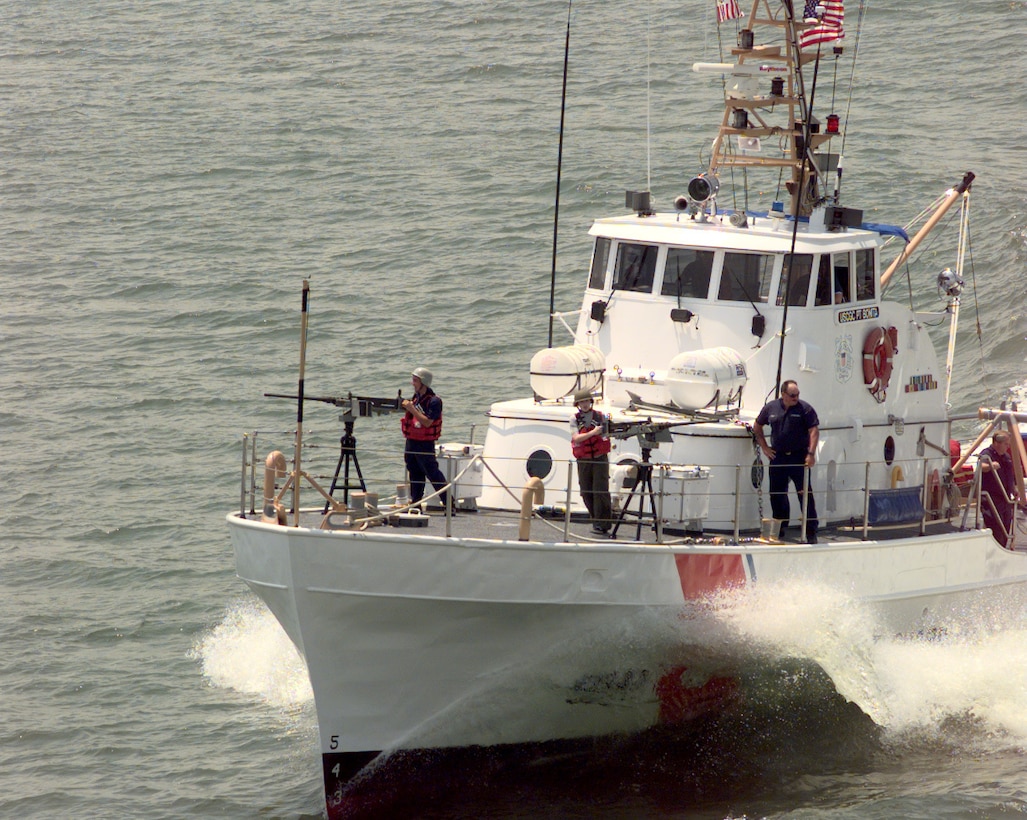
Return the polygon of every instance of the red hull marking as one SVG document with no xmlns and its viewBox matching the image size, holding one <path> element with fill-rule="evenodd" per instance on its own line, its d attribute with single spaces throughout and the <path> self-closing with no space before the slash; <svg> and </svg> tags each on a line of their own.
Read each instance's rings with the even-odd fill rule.
<svg viewBox="0 0 1027 820">
<path fill-rule="evenodd" d="M 722 589 L 744 586 L 746 581 L 742 557 L 738 555 L 727 556 L 698 554 L 676 554 L 675 559 L 684 599 L 696 599 Z"/>
<path fill-rule="evenodd" d="M 736 679 L 727 677 L 711 677 L 702 686 L 686 686 L 681 678 L 688 668 L 684 666 L 676 666 L 667 671 L 656 684 L 655 691 L 659 701 L 658 722 L 662 725 L 674 725 L 697 719 L 706 714 L 719 711 L 736 698 L 739 688 L 739 683 Z"/>
</svg>

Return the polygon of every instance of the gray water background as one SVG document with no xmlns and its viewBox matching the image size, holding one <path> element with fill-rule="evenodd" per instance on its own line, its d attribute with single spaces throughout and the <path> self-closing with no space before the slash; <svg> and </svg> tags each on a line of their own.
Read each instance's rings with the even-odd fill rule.
<svg viewBox="0 0 1027 820">
<path fill-rule="evenodd" d="M 322 803 L 316 723 L 301 665 L 269 617 L 236 579 L 223 514 L 238 504 L 239 436 L 247 429 L 289 430 L 295 411 L 261 394 L 295 390 L 301 281 L 312 285 L 307 392 L 393 395 L 417 363 L 434 369 L 453 439 L 462 439 L 491 401 L 526 394 L 528 360 L 546 342 L 552 219 L 566 4 L 551 2 L 143 2 L 6 3 L 0 53 L 0 451 L 5 455 L 0 516 L 0 815 L 24 817 L 318 817 Z M 430 801 L 437 816 L 772 817 L 1003 817 L 1027 813 L 1027 662 L 1024 602 L 1014 602 L 971 639 L 943 646 L 887 646 L 871 659 L 884 724 L 871 732 L 834 701 L 795 704 L 796 713 L 822 714 L 812 748 L 845 750 L 829 764 L 800 750 L 806 736 L 774 724 L 724 739 L 726 768 L 745 760 L 753 770 L 724 795 L 698 780 L 686 795 L 625 765 L 619 787 L 616 766 L 570 791 L 526 778 L 511 789 L 444 790 Z M 871 219 L 902 224 L 971 169 L 976 172 L 971 285 L 964 303 L 952 403 L 960 412 L 1020 394 L 1024 383 L 1027 210 L 1027 69 L 1020 53 L 1027 26 L 1026 4 L 944 1 L 914 5 L 883 1 L 868 4 L 847 130 L 844 198 Z M 559 253 L 558 310 L 578 307 L 592 217 L 622 212 L 624 189 L 648 187 L 665 206 L 703 166 L 719 115 L 719 83 L 691 72 L 692 61 L 721 59 L 709 2 L 579 3 L 574 9 Z M 951 240 L 929 241 L 914 286 L 928 305 L 935 271 L 955 263 Z M 398 450 L 395 423 L 371 421 L 357 432 L 370 451 Z M 310 410 L 307 425 L 331 438 L 338 434 L 334 414 Z M 777 761 L 773 779 L 741 750 L 754 748 Z M 864 674 L 863 663 L 838 657 L 843 673 Z"/>
</svg>

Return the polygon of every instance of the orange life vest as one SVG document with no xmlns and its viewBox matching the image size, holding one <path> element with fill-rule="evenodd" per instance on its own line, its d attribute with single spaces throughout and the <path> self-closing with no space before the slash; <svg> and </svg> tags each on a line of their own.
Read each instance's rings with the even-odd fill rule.
<svg viewBox="0 0 1027 820">
<path fill-rule="evenodd" d="M 439 418 L 431 420 L 429 425 L 423 426 L 409 411 L 401 418 L 401 428 L 405 438 L 417 441 L 436 441 L 441 437 L 442 419 L 441 412 Z M 423 413 L 430 398 L 437 398 L 430 389 L 422 395 L 415 395 L 413 402 Z"/>
<path fill-rule="evenodd" d="M 611 451 L 611 441 L 606 435 L 599 435 L 584 440 L 578 443 L 572 443 L 572 454 L 577 459 L 592 459 L 607 454 Z M 602 413 L 592 410 L 593 419 L 599 423 L 582 428 L 583 413 L 578 412 L 575 417 L 579 434 L 588 432 L 603 423 L 604 418 Z"/>
</svg>

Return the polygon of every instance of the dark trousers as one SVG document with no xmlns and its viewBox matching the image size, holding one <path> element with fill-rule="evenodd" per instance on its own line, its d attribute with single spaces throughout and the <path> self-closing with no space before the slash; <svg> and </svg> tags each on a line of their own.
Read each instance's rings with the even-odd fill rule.
<svg viewBox="0 0 1027 820">
<path fill-rule="evenodd" d="M 982 514 L 985 526 L 992 530 L 993 536 L 997 542 L 1003 546 L 1007 546 L 1007 537 L 1012 530 L 1013 524 L 1015 507 L 998 492 L 991 495 L 991 500 L 998 513 L 998 519 L 986 499 L 982 499 Z"/>
<path fill-rule="evenodd" d="M 580 494 L 594 524 L 607 530 L 611 525 L 611 500 L 609 490 L 609 459 L 607 454 L 593 459 L 580 459 L 576 461 Z"/>
<path fill-rule="evenodd" d="M 788 524 L 790 516 L 790 506 L 788 494 L 790 483 L 794 484 L 797 494 L 800 510 L 807 509 L 807 535 L 816 535 L 819 526 L 814 498 L 810 488 L 805 487 L 805 454 L 801 453 L 779 453 L 771 462 L 769 468 L 769 491 L 773 518 L 782 520 L 782 527 Z M 808 508 L 804 505 L 808 499 Z"/>
<path fill-rule="evenodd" d="M 435 454 L 434 441 L 417 441 L 407 439 L 404 457 L 406 466 L 410 479 L 410 490 L 412 502 L 417 503 L 424 497 L 426 479 L 430 481 L 436 490 L 442 490 L 446 484 L 446 479 L 439 467 Z M 447 493 L 441 493 L 440 502 L 445 507 Z"/>
</svg>

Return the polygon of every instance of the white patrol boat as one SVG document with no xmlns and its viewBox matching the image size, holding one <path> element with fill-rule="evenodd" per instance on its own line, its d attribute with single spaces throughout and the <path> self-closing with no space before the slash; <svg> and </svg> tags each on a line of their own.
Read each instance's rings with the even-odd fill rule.
<svg viewBox="0 0 1027 820">
<path fill-rule="evenodd" d="M 861 212 L 840 203 L 841 162 L 831 147 L 845 123 L 811 109 L 813 73 L 820 56 L 841 46 L 841 23 L 830 9 L 814 20 L 795 19 L 792 3 L 758 1 L 741 17 L 723 12 L 737 42 L 727 63 L 695 65 L 698 73 L 725 76 L 725 108 L 707 172 L 691 181 L 668 213 L 655 211 L 648 192 L 627 192 L 625 213 L 593 223 L 593 250 L 580 309 L 552 316 L 568 330 L 567 343 L 542 350 L 530 362 L 533 396 L 492 405 L 484 445 L 448 444 L 438 448 L 456 510 L 428 515 L 403 500 L 369 493 L 361 475 L 354 485 L 346 438 L 331 488 L 303 470 L 303 353 L 292 465 L 276 450 L 261 464 L 254 434 L 244 437 L 241 507 L 227 516 L 239 575 L 273 612 L 306 661 L 316 702 L 329 817 L 342 816 L 352 775 L 379 753 L 569 741 L 688 720 L 731 702 L 738 685 L 729 662 L 669 637 L 613 650 L 600 637 L 628 620 L 662 614 L 688 621 L 717 595 L 763 583 L 807 578 L 872 604 L 890 634 L 942 628 L 975 599 L 1027 581 L 1027 556 L 1017 550 L 1017 534 L 985 530 L 980 512 L 993 503 L 965 461 L 997 424 L 1016 430 L 1019 413 L 982 410 L 982 436 L 952 452 L 952 418 L 947 400 L 962 281 L 962 255 L 933 283 L 950 326 L 948 355 L 940 360 L 920 313 L 886 297 L 890 281 L 947 208 L 969 208 L 971 173 L 950 190 L 918 235 L 864 222 Z M 803 543 L 805 521 L 792 496 L 791 540 L 781 540 L 770 513 L 766 464 L 754 441 L 754 420 L 785 379 L 795 379 L 820 418 L 819 440 L 809 477 L 821 519 L 818 544 Z M 611 538 L 591 533 L 577 487 L 568 431 L 575 391 L 592 390 L 598 408 L 612 418 L 612 487 L 616 521 Z M 752 179 L 759 170 L 782 179 L 780 194 L 761 212 L 741 208 L 747 192 L 726 193 L 726 181 Z M 342 406 L 349 434 L 355 417 L 400 410 L 399 402 L 350 395 L 326 400 Z M 1014 495 L 1023 503 L 1024 448 L 1016 434 Z M 905 236 L 906 248 L 896 259 L 884 260 L 883 244 L 891 233 Z M 451 718 L 487 698 L 489 705 L 475 720 Z M 305 289 L 300 351 L 305 349 L 307 318 Z"/>
</svg>

